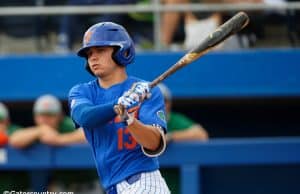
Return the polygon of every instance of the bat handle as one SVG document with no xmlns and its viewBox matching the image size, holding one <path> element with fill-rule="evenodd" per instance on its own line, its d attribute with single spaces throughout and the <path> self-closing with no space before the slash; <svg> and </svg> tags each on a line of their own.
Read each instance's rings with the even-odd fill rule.
<svg viewBox="0 0 300 194">
<path fill-rule="evenodd" d="M 152 89 L 153 88 L 165 79 L 165 77 L 159 77 L 157 78 L 151 82 L 149 83 L 149 87 Z"/>
</svg>

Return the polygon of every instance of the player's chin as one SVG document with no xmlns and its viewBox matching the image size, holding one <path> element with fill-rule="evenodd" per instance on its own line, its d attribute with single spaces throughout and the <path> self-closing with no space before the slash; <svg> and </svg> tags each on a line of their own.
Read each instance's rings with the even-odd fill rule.
<svg viewBox="0 0 300 194">
<path fill-rule="evenodd" d="M 98 77 L 103 78 L 107 75 L 103 72 L 96 72 L 93 74 L 97 76 Z"/>
<path fill-rule="evenodd" d="M 101 69 L 97 68 L 98 69 L 92 69 L 93 74 L 97 76 L 102 75 L 104 73 Z"/>
</svg>

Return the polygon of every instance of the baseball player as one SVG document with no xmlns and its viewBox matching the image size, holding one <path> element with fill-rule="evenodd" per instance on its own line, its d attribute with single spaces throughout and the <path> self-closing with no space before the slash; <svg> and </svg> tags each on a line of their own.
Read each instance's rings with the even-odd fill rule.
<svg viewBox="0 0 300 194">
<path fill-rule="evenodd" d="M 70 90 L 69 97 L 69 102 L 71 110 L 71 115 L 76 124 L 83 128 L 87 139 L 92 148 L 98 172 L 101 182 L 107 193 L 111 194 L 114 193 L 128 194 L 137 193 L 170 193 L 168 188 L 158 169 L 159 167 L 157 156 L 163 152 L 166 146 L 165 136 L 166 130 L 166 123 L 164 102 L 163 97 L 158 87 L 153 88 L 150 93 L 148 82 L 132 76 L 128 76 L 126 72 L 126 66 L 134 61 L 135 55 L 135 51 L 133 42 L 125 29 L 120 25 L 110 22 L 103 22 L 91 26 L 85 33 L 83 40 L 83 46 L 78 52 L 79 57 L 83 57 L 87 60 L 86 67 L 87 71 L 98 78 L 87 83 L 76 85 Z M 124 108 L 122 115 L 115 114 L 114 107 L 118 105 Z"/>
</svg>

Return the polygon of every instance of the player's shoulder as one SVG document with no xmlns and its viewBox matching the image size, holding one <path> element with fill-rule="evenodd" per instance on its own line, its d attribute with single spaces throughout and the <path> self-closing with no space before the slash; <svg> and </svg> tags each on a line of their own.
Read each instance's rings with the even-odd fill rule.
<svg viewBox="0 0 300 194">
<path fill-rule="evenodd" d="M 81 93 L 83 92 L 84 93 L 89 91 L 96 86 L 97 82 L 97 80 L 92 80 L 92 81 L 84 83 L 77 84 L 71 88 L 69 94 L 80 92 Z"/>
</svg>

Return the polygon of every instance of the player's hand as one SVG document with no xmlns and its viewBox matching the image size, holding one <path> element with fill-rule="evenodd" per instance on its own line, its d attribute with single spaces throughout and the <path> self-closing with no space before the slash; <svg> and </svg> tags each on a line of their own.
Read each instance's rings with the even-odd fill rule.
<svg viewBox="0 0 300 194">
<path fill-rule="evenodd" d="M 135 109 L 134 108 L 139 106 L 141 102 L 141 100 L 139 99 L 141 99 L 139 95 L 133 92 L 129 91 L 128 91 L 124 93 L 118 100 L 117 104 L 123 107 L 127 111 L 131 109 Z"/>
<path fill-rule="evenodd" d="M 135 83 L 134 83 L 130 90 L 129 90 L 126 92 L 119 98 L 117 103 L 122 106 L 127 110 L 128 110 L 140 105 L 145 98 L 149 98 L 150 96 L 150 88 L 148 83 L 146 82 L 137 82 Z"/>
<path fill-rule="evenodd" d="M 148 83 L 146 82 L 138 82 L 134 83 L 130 90 L 129 90 L 122 95 L 118 100 L 117 104 L 114 108 L 117 114 L 119 114 L 124 121 L 128 120 L 129 116 L 134 115 L 135 110 L 136 111 L 143 101 L 145 99 L 150 97 L 150 88 Z"/>
<path fill-rule="evenodd" d="M 130 92 L 138 94 L 138 95 L 140 99 L 140 101 L 144 101 L 142 100 L 149 98 L 151 94 L 150 93 L 150 87 L 148 82 L 136 82 L 136 84 L 135 82 L 129 91 L 130 91 Z"/>
<path fill-rule="evenodd" d="M 118 106 L 114 107 L 118 109 L 117 113 L 119 114 L 123 121 L 126 121 L 127 125 L 129 125 L 133 122 L 133 118 L 136 111 L 139 107 L 141 103 L 141 99 L 139 95 L 131 91 L 126 91 L 118 100 L 117 105 Z"/>
</svg>

